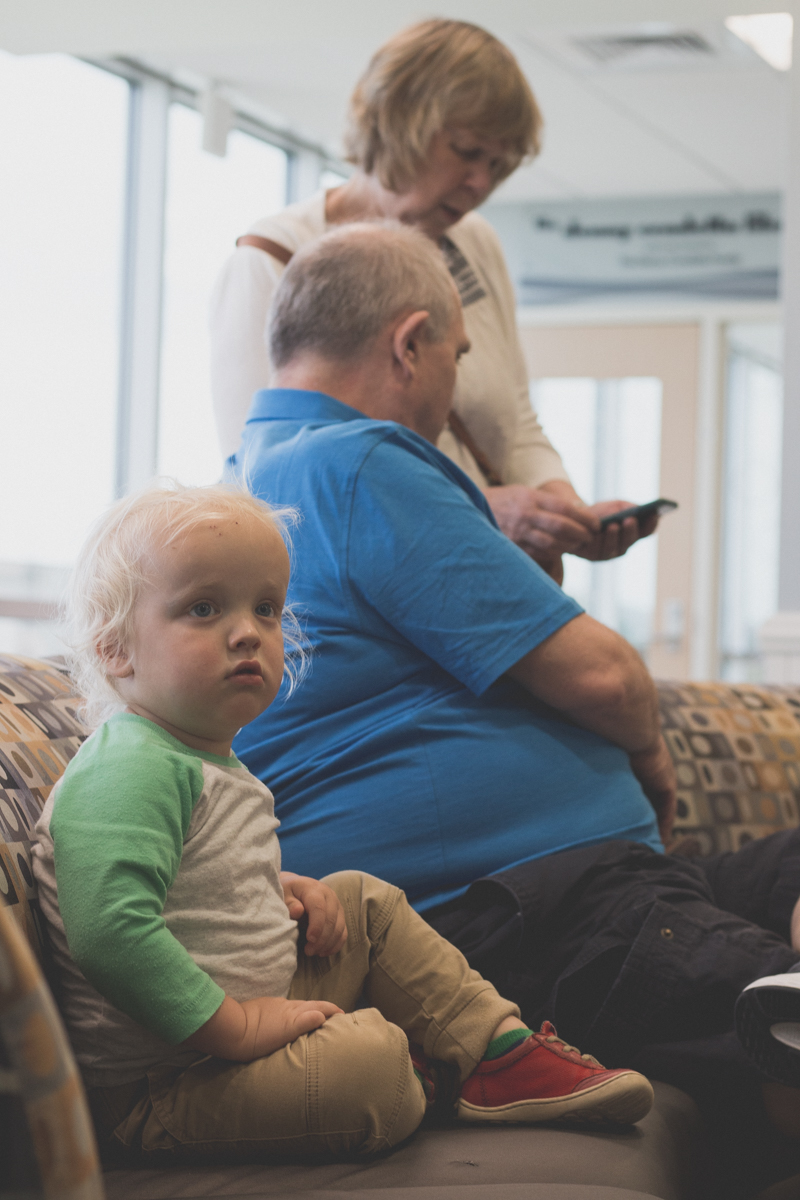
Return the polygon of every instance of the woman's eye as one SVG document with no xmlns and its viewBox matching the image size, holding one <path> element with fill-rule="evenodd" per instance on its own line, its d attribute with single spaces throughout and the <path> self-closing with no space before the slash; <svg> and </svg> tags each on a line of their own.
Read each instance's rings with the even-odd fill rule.
<svg viewBox="0 0 800 1200">
<path fill-rule="evenodd" d="M 277 614 L 274 605 L 270 602 L 263 602 L 256 607 L 256 614 L 261 617 L 273 617 Z"/>
<path fill-rule="evenodd" d="M 208 602 L 199 602 L 190 609 L 190 615 L 196 616 L 202 618 L 212 615 L 213 611 L 213 606 Z"/>
</svg>

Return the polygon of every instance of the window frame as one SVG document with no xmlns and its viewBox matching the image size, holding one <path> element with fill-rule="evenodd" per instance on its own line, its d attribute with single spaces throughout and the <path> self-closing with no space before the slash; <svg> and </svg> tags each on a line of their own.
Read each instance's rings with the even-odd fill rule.
<svg viewBox="0 0 800 1200">
<path fill-rule="evenodd" d="M 157 472 L 164 275 L 164 254 L 169 108 L 175 102 L 199 111 L 201 90 L 129 58 L 82 59 L 90 65 L 126 79 L 130 88 L 125 211 L 115 476 L 115 496 L 120 497 L 148 482 Z M 285 202 L 289 204 L 314 194 L 323 172 L 330 169 L 346 176 L 351 169 L 318 144 L 281 129 L 248 110 L 234 96 L 231 128 L 284 151 L 287 156 L 287 184 Z"/>
</svg>

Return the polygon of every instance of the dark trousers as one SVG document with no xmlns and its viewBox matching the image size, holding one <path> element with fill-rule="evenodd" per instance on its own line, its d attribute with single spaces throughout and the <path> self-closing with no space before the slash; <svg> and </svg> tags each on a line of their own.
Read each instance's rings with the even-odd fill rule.
<svg viewBox="0 0 800 1200">
<path fill-rule="evenodd" d="M 794 1154 L 794 1147 L 779 1147 L 763 1120 L 759 1075 L 745 1057 L 732 1031 L 734 1000 L 746 984 L 762 976 L 784 972 L 800 960 L 789 944 L 789 919 L 800 894 L 800 832 L 785 831 L 751 843 L 740 851 L 702 860 L 660 855 L 637 843 L 613 842 L 552 855 L 475 882 L 464 896 L 425 915 L 430 923 L 508 998 L 517 1001 L 528 1024 L 536 1028 L 544 1018 L 552 1020 L 563 1037 L 610 1066 L 634 1066 L 657 1079 L 676 1084 L 693 1095 L 722 1139 L 739 1181 L 749 1173 L 727 1144 L 745 1137 L 749 1147 L 759 1140 L 756 1156 Z M 764 1162 L 752 1168 L 763 1179 Z"/>
</svg>

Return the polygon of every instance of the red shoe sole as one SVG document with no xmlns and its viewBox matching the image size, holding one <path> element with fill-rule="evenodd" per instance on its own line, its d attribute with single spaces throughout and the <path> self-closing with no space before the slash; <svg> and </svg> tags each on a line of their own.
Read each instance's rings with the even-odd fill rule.
<svg viewBox="0 0 800 1200">
<path fill-rule="evenodd" d="M 458 1101 L 457 1115 L 462 1120 L 470 1122 L 518 1123 L 535 1123 L 551 1121 L 583 1125 L 602 1124 L 635 1124 L 649 1112 L 654 1100 L 653 1088 L 645 1077 L 635 1072 L 626 1072 L 572 1094 L 554 1098 L 526 1099 L 491 1108 L 472 1104 L 462 1099 Z"/>
</svg>

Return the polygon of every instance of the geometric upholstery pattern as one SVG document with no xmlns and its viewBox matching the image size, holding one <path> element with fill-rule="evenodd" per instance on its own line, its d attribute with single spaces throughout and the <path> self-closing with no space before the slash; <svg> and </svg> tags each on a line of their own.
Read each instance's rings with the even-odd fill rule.
<svg viewBox="0 0 800 1200">
<path fill-rule="evenodd" d="M 77 698 L 66 673 L 54 664 L 32 659 L 0 655 L 0 894 L 41 961 L 46 961 L 45 945 L 31 864 L 30 843 L 32 832 L 52 788 L 87 735 L 76 713 Z"/>
<path fill-rule="evenodd" d="M 739 848 L 751 840 L 800 824 L 800 687 L 766 687 L 747 684 L 678 684 L 658 683 L 663 731 L 676 767 L 678 787 L 678 810 L 674 835 L 689 842 L 680 846 L 681 852 L 705 856 Z"/>
</svg>

